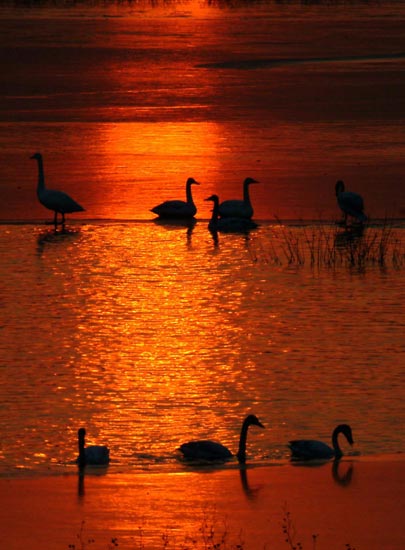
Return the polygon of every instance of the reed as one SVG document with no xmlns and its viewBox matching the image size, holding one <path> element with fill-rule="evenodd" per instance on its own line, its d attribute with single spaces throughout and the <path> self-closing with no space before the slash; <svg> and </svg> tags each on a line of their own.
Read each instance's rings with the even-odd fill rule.
<svg viewBox="0 0 405 550">
<path fill-rule="evenodd" d="M 324 224 L 292 226 L 279 221 L 279 225 L 274 226 L 269 243 L 262 243 L 260 235 L 256 240 L 251 256 L 253 260 L 275 265 L 301 266 L 308 265 L 312 268 L 338 268 L 345 267 L 364 271 L 367 267 L 373 267 L 401 269 L 405 266 L 405 241 L 400 239 L 399 232 L 390 221 L 385 220 L 379 224 L 359 226 L 354 226 L 346 228 Z"/>
</svg>

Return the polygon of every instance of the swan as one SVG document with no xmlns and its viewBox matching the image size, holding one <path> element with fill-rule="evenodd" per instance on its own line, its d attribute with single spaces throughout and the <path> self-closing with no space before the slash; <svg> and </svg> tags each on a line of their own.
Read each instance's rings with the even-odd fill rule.
<svg viewBox="0 0 405 550">
<path fill-rule="evenodd" d="M 172 200 L 166 201 L 152 208 L 151 211 L 156 214 L 161 218 L 193 218 L 197 211 L 197 209 L 193 201 L 191 189 L 191 185 L 200 185 L 194 178 L 188 178 L 186 184 L 186 201 L 178 200 Z"/>
<path fill-rule="evenodd" d="M 345 436 L 350 445 L 354 443 L 352 435 L 352 431 L 350 426 L 346 424 L 339 424 L 334 430 L 332 434 L 332 442 L 333 448 L 321 441 L 313 440 L 294 440 L 289 442 L 289 447 L 291 451 L 291 458 L 294 459 L 306 460 L 315 459 L 328 459 L 332 458 L 339 459 L 344 455 L 338 443 L 338 437 L 341 432 Z"/>
<path fill-rule="evenodd" d="M 191 460 L 216 461 L 226 461 L 232 458 L 233 456 L 232 452 L 226 447 L 218 442 L 207 440 L 202 440 L 198 441 L 192 441 L 181 445 L 180 450 L 186 459 Z M 248 415 L 243 422 L 240 435 L 239 448 L 236 456 L 240 464 L 246 462 L 246 446 L 247 434 L 249 426 L 253 425 L 264 428 L 263 424 L 259 420 L 255 415 Z"/>
<path fill-rule="evenodd" d="M 219 217 L 233 217 L 246 218 L 250 219 L 253 215 L 253 208 L 251 204 L 249 193 L 249 186 L 252 184 L 260 183 L 252 178 L 249 177 L 244 180 L 243 187 L 243 200 L 227 200 L 222 202 L 219 206 Z"/>
<path fill-rule="evenodd" d="M 212 201 L 214 205 L 212 212 L 212 216 L 210 220 L 208 225 L 208 229 L 212 232 L 245 232 L 249 230 L 257 227 L 257 224 L 253 221 L 247 218 L 233 217 L 218 218 L 219 203 L 219 199 L 218 195 L 214 194 L 204 200 L 207 201 Z"/>
<path fill-rule="evenodd" d="M 36 153 L 30 158 L 37 160 L 38 166 L 38 174 L 37 195 L 40 202 L 43 206 L 53 211 L 54 211 L 54 225 L 57 226 L 57 216 L 59 212 L 62 216 L 61 224 L 65 225 L 65 214 L 75 212 L 83 211 L 86 210 L 67 194 L 61 191 L 53 190 L 46 188 L 44 175 L 42 154 Z"/>
<path fill-rule="evenodd" d="M 364 202 L 362 196 L 357 193 L 353 192 L 345 191 L 345 186 L 343 180 L 338 180 L 335 185 L 335 191 L 339 208 L 341 209 L 344 215 L 344 219 L 345 225 L 347 222 L 347 217 L 350 216 L 357 219 L 361 223 L 366 221 L 367 217 L 364 213 Z"/>
<path fill-rule="evenodd" d="M 107 446 L 97 445 L 85 446 L 85 438 L 86 432 L 85 428 L 80 428 L 78 431 L 78 441 L 79 455 L 77 459 L 77 462 L 80 467 L 83 467 L 87 465 L 108 465 L 110 461 L 109 454 L 109 450 Z"/>
</svg>

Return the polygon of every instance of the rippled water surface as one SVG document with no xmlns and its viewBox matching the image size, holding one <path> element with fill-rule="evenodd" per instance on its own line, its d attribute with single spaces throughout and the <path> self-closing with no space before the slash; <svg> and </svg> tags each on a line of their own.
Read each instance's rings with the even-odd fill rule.
<svg viewBox="0 0 405 550">
<path fill-rule="evenodd" d="M 260 463 L 287 458 L 286 441 L 295 436 L 316 436 L 328 440 L 335 423 L 350 422 L 356 443 L 351 452 L 363 455 L 403 451 L 403 412 L 404 320 L 403 227 L 392 228 L 385 267 L 372 263 L 351 266 L 346 252 L 326 262 L 325 253 L 341 231 L 329 226 L 281 226 L 265 224 L 249 235 L 220 235 L 215 243 L 204 221 L 191 228 L 144 222 L 71 225 L 64 234 L 36 224 L 0 225 L 1 276 L 0 383 L 2 437 L 0 443 L 0 474 L 69 471 L 76 456 L 76 429 L 86 425 L 90 442 L 109 443 L 114 469 L 181 469 L 176 452 L 178 444 L 195 437 L 218 439 L 236 451 L 241 421 L 246 413 L 255 412 L 266 426 L 266 430 L 251 429 L 248 445 L 250 461 Z M 368 243 L 381 237 L 381 229 L 368 227 L 362 241 Z M 323 254 L 311 263 L 315 245 Z M 300 260 L 292 258 L 288 248 L 299 254 Z"/>
</svg>

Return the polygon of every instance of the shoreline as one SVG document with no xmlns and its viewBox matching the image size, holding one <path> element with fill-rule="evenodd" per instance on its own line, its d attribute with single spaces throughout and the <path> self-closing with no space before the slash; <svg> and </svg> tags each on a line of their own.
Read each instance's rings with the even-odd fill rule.
<svg viewBox="0 0 405 550">
<path fill-rule="evenodd" d="M 290 534 L 296 543 L 301 542 L 303 549 L 315 547 L 319 550 L 345 550 L 348 543 L 358 550 L 401 550 L 405 542 L 401 521 L 405 500 L 405 462 L 402 454 L 376 457 L 346 457 L 337 463 L 307 464 L 282 463 L 242 468 L 185 468 L 180 471 L 116 473 L 104 470 L 90 471 L 83 477 L 73 473 L 35 477 L 0 477 L 1 508 L 0 513 L 3 547 L 8 550 L 50 550 L 70 547 L 99 549 L 108 548 L 114 538 L 122 550 L 141 548 L 152 550 L 163 548 L 205 548 L 207 533 L 214 533 L 211 542 L 223 543 L 217 548 L 235 548 L 238 543 L 243 550 L 267 548 L 273 550 L 289 549 L 283 531 L 287 520 Z"/>
</svg>

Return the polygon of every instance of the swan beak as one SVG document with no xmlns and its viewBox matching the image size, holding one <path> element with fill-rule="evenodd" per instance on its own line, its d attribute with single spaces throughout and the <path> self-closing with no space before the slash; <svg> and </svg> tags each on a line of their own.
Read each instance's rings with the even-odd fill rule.
<svg viewBox="0 0 405 550">
<path fill-rule="evenodd" d="M 262 428 L 265 428 L 265 426 L 259 421 L 257 425 Z"/>
</svg>

